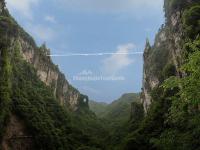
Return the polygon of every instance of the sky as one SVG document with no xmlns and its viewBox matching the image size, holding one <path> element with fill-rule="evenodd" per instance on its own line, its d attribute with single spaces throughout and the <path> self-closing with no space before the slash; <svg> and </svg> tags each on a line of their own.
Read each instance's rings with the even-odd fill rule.
<svg viewBox="0 0 200 150">
<path fill-rule="evenodd" d="M 66 76 L 69 82 L 82 93 L 88 95 L 91 100 L 94 100 L 108 103 L 119 98 L 122 94 L 132 92 L 136 93 L 141 91 L 142 83 L 143 61 L 143 52 L 146 39 L 147 38 L 153 43 L 155 35 L 160 27 L 164 23 L 163 0 L 19 0 L 6 0 L 9 11 L 23 28 L 31 35 L 32 35 L 38 45 L 46 43 L 47 47 L 51 49 L 52 58 L 54 63 L 58 65 L 60 69 Z"/>
</svg>

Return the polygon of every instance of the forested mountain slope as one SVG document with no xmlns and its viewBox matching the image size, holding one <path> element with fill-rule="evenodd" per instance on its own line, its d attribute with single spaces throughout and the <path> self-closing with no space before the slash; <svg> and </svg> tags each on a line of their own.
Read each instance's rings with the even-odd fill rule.
<svg viewBox="0 0 200 150">
<path fill-rule="evenodd" d="M 109 136 L 105 137 L 107 142 L 108 140 L 107 149 L 120 150 L 124 149 L 121 147 L 124 137 L 130 132 L 131 128 L 131 125 L 130 127 L 132 121 L 140 122 L 140 121 L 143 117 L 143 108 L 141 103 L 140 102 L 140 94 L 132 93 L 126 93 L 128 94 L 124 94 L 118 99 L 109 104 L 94 102 L 96 101 L 89 102 L 90 109 L 94 112 L 95 112 L 98 117 L 102 119 L 104 126 L 109 132 Z"/>
<path fill-rule="evenodd" d="M 200 41 L 200 0 L 164 0 L 165 4 L 164 7 L 166 20 L 165 24 L 161 27 L 156 37 L 154 45 L 152 45 L 147 41 L 144 53 L 144 67 L 143 90 L 141 98 L 146 115 L 139 125 L 132 122 L 132 131 L 126 139 L 123 149 L 130 150 L 173 150 L 196 150 L 200 149 L 200 141 L 199 143 L 200 136 L 199 132 L 200 126 L 200 122 L 199 118 L 200 114 L 199 106 L 200 102 L 200 91 L 199 93 L 200 85 Z"/>
<path fill-rule="evenodd" d="M 109 104 L 102 102 L 97 102 L 93 100 L 90 100 L 89 103 L 90 110 L 94 112 L 97 116 L 101 116 L 105 111 L 107 107 Z"/>
<path fill-rule="evenodd" d="M 129 93 L 123 95 L 118 99 L 109 104 L 103 103 L 99 103 L 94 101 L 90 101 L 89 104 L 90 108 L 98 117 L 103 118 L 109 120 L 115 120 L 115 119 L 119 121 L 119 120 L 124 121 L 130 119 L 131 111 L 131 105 L 133 102 L 138 103 L 140 103 L 139 94 Z"/>
<path fill-rule="evenodd" d="M 53 63 L 49 55 L 50 55 L 50 50 L 46 47 L 45 43 L 39 47 L 35 44 L 35 42 L 32 37 L 21 28 L 17 23 L 9 14 L 7 10 L 8 9 L 3 9 L 0 15 L 1 22 L 1 30 L 4 30 L 4 33 L 2 33 L 2 36 L 9 36 L 7 37 L 10 41 L 10 48 L 13 49 L 17 46 L 19 50 L 19 52 L 23 59 L 30 64 L 36 69 L 36 73 L 39 79 L 43 82 L 49 87 L 53 90 L 53 94 L 60 104 L 60 105 L 65 106 L 72 110 L 72 111 L 76 111 L 82 103 L 79 98 L 81 94 L 80 93 L 80 92 L 70 85 L 68 81 L 66 80 L 64 75 L 59 69 L 57 65 L 53 64 Z M 88 100 L 86 100 L 84 105 L 88 105 Z"/>
<path fill-rule="evenodd" d="M 27 149 L 40 150 L 66 150 L 89 149 L 104 149 L 105 147 L 103 143 L 100 139 L 107 134 L 107 133 L 98 121 L 95 115 L 89 110 L 88 103 L 88 97 L 79 93 L 79 92 L 68 83 L 64 76 L 59 70 L 57 66 L 53 64 L 49 56 L 46 55 L 50 53 L 49 52 L 45 45 L 37 47 L 32 37 L 23 30 L 10 15 L 8 11 L 5 7 L 5 2 L 2 0 L 0 2 L 0 80 L 0 138 L 1 144 L 0 149 L 5 150 L 23 150 Z M 99 130 L 100 134 L 96 135 Z"/>
<path fill-rule="evenodd" d="M 152 45 L 147 41 L 144 53 L 144 65 L 143 86 L 141 96 L 141 103 L 137 101 L 138 95 L 125 94 L 118 100 L 109 105 L 103 105 L 96 107 L 100 109 L 96 113 L 99 117 L 89 110 L 88 101 L 88 97 L 83 95 L 69 84 L 56 65 L 54 65 L 49 56 L 50 52 L 45 45 L 38 47 L 30 35 L 23 30 L 10 15 L 5 6 L 4 0 L 0 0 L 0 138 L 1 144 L 0 149 L 5 150 L 23 150 L 27 149 L 34 150 L 196 150 L 200 149 L 200 91 L 200 4 L 199 0 L 164 0 L 164 7 L 166 20 L 164 26 L 163 24 L 155 38 L 155 43 Z"/>
</svg>

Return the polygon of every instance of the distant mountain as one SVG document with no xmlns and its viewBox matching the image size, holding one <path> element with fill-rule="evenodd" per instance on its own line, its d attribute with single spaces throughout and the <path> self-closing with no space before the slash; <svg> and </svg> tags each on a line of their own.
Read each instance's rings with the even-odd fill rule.
<svg viewBox="0 0 200 150">
<path fill-rule="evenodd" d="M 91 100 L 90 99 L 89 104 L 90 110 L 94 112 L 97 116 L 99 116 L 105 112 L 108 105 L 107 103 L 102 102 L 98 102 Z"/>
<path fill-rule="evenodd" d="M 108 131 L 109 136 L 104 138 L 106 138 L 106 140 L 108 149 L 114 149 L 119 150 L 124 149 L 120 147 L 122 143 L 121 143 L 124 137 L 126 137 L 129 132 L 131 117 L 134 115 L 131 115 L 132 110 L 133 106 L 138 106 L 142 108 L 143 110 L 142 105 L 140 102 L 139 94 L 131 93 L 126 93 L 128 94 L 124 94 L 118 99 L 109 104 L 96 102 L 94 101 L 89 102 L 90 111 L 91 109 L 97 116 L 99 118 L 103 121 L 102 122 Z"/>
<path fill-rule="evenodd" d="M 108 120 L 117 121 L 121 120 L 126 120 L 130 118 L 131 107 L 131 103 L 135 102 L 139 103 L 140 102 L 139 98 L 139 94 L 132 93 L 129 93 L 122 95 L 120 98 L 114 101 L 110 104 L 96 102 L 94 101 L 90 101 L 89 104 L 90 108 L 98 117 L 107 119 Z"/>
</svg>

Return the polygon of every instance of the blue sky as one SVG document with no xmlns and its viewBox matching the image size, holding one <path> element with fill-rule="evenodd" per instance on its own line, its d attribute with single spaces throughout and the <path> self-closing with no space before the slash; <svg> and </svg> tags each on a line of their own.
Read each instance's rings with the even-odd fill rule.
<svg viewBox="0 0 200 150">
<path fill-rule="evenodd" d="M 153 43 L 155 35 L 161 25 L 164 21 L 163 6 L 163 0 L 19 0 L 6 0 L 8 9 L 22 27 L 33 36 L 39 46 L 45 41 L 49 49 L 50 47 L 52 55 L 64 55 L 73 53 L 78 54 L 111 53 L 108 55 L 76 56 L 52 57 L 54 62 L 59 65 L 60 70 L 64 73 L 71 84 L 92 99 L 98 101 L 110 102 L 120 97 L 123 93 L 134 92 L 140 92 L 142 85 L 142 73 L 143 59 L 142 54 L 134 54 L 134 52 L 143 52 L 146 38 L 149 38 L 152 44 Z M 77 76 L 85 77 L 87 76 L 109 78 L 111 77 L 120 78 L 120 80 L 99 80 L 93 81 L 74 80 Z"/>
</svg>

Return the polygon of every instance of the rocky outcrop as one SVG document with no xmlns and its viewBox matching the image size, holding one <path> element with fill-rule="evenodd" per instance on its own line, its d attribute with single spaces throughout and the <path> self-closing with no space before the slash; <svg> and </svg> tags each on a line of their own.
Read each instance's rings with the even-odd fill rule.
<svg viewBox="0 0 200 150">
<path fill-rule="evenodd" d="M 182 36 L 181 29 L 180 19 L 181 13 L 180 11 L 176 11 L 171 15 L 170 19 L 166 25 L 163 25 L 156 36 L 154 45 L 152 46 L 147 42 L 144 52 L 144 59 L 143 80 L 143 84 L 141 100 L 142 101 L 145 113 L 147 113 L 148 110 L 152 102 L 151 93 L 152 90 L 160 85 L 163 81 L 165 77 L 163 75 L 163 71 L 165 67 L 169 64 L 173 64 L 176 68 L 177 75 L 179 75 L 179 69 L 181 61 L 181 51 L 180 40 Z"/>
<path fill-rule="evenodd" d="M 152 103 L 151 92 L 154 88 L 158 87 L 162 81 L 162 70 L 166 64 L 170 62 L 171 61 L 170 58 L 171 58 L 170 53 L 167 49 L 168 38 L 166 34 L 168 34 L 165 32 L 167 32 L 165 27 L 162 27 L 156 37 L 156 41 L 154 45 L 152 47 L 150 44 L 147 40 L 144 52 L 144 57 L 143 55 L 144 60 L 143 77 L 143 85 L 141 97 L 141 100 L 143 104 L 144 110 L 147 114 L 147 110 L 148 110 L 151 103 Z"/>
<path fill-rule="evenodd" d="M 55 97 L 59 100 L 59 102 L 62 106 L 66 106 L 70 108 L 71 110 L 75 111 L 77 110 L 79 106 L 80 101 L 79 103 L 80 92 L 71 86 L 67 80 L 66 80 L 64 75 L 59 71 L 58 66 L 54 65 L 49 55 L 50 55 L 50 50 L 46 48 L 45 44 L 38 48 L 33 45 L 30 44 L 25 38 L 21 37 L 20 36 L 17 40 L 22 55 L 24 59 L 28 62 L 33 65 L 37 72 L 37 74 L 41 81 L 43 81 L 47 86 L 51 87 Z"/>
<path fill-rule="evenodd" d="M 0 14 L 2 12 L 5 6 L 5 1 L 4 0 L 0 0 Z"/>
<path fill-rule="evenodd" d="M 180 67 L 183 63 L 183 51 L 184 51 L 182 42 L 184 38 L 183 20 L 182 17 L 184 12 L 182 8 L 199 1 L 195 0 L 177 1 L 165 0 L 165 11 L 166 21 L 164 26 L 163 24 L 156 36 L 153 46 L 151 46 L 148 41 L 147 43 L 144 52 L 144 62 L 143 81 L 143 85 L 141 97 L 141 100 L 143 104 L 146 114 L 152 102 L 151 94 L 152 90 L 162 84 L 164 80 L 168 77 L 163 74 L 166 68 L 170 65 L 174 67 L 175 69 L 174 75 L 180 77 L 184 75 L 185 74 L 180 71 Z"/>
<path fill-rule="evenodd" d="M 1 14 L 0 27 L 2 34 L 6 31 L 7 31 L 6 35 L 10 37 L 9 38 L 11 45 L 10 49 L 12 49 L 13 53 L 18 49 L 22 58 L 32 65 L 35 69 L 40 80 L 44 82 L 47 86 L 51 88 L 54 95 L 61 105 L 64 106 L 68 107 L 70 110 L 75 111 L 80 108 L 80 105 L 82 102 L 84 100 L 79 98 L 82 97 L 80 92 L 69 84 L 64 75 L 59 69 L 58 66 L 53 63 L 49 55 L 50 55 L 50 51 L 46 46 L 45 44 L 39 47 L 37 46 L 31 36 L 22 29 L 10 15 L 7 9 L 5 9 L 4 5 L 3 0 L 1 0 L 0 3 L 0 8 L 2 8 L 4 13 Z M 85 101 L 86 105 L 88 105 L 87 101 L 86 103 Z"/>
</svg>

